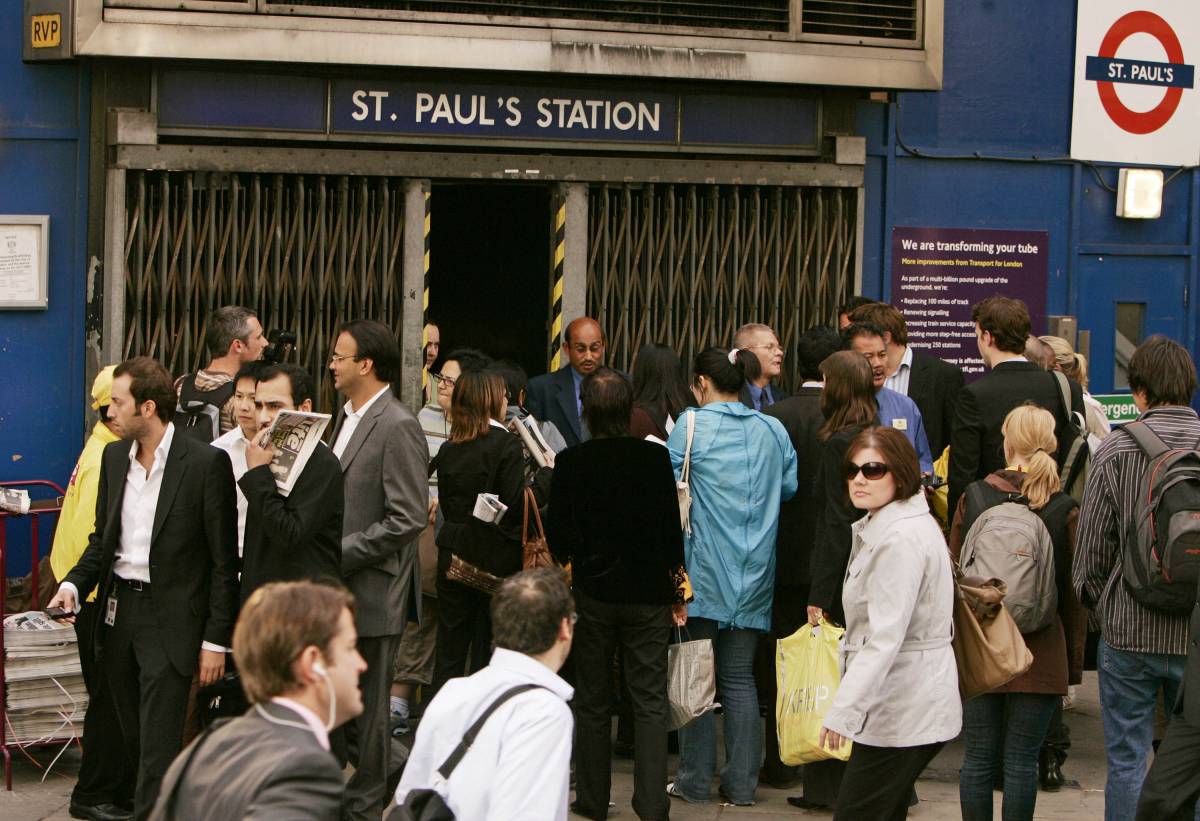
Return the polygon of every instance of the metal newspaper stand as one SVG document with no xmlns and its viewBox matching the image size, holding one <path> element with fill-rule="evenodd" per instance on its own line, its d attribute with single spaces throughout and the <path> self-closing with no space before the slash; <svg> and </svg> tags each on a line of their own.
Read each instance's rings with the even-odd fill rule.
<svg viewBox="0 0 1200 821">
<path fill-rule="evenodd" d="M 47 514 L 58 514 L 61 510 L 62 501 L 65 491 L 61 486 L 47 480 L 0 482 L 0 487 L 8 488 L 47 489 L 53 491 L 54 497 L 31 501 L 29 512 L 23 515 L 0 510 L 0 620 L 7 612 L 8 578 L 7 574 L 8 544 L 8 519 L 13 518 L 28 518 L 30 522 L 31 586 L 31 609 L 38 609 L 41 604 L 39 600 L 40 519 Z M 5 789 L 12 792 L 12 750 L 63 743 L 61 739 L 20 743 L 10 739 L 7 717 L 8 690 L 6 674 L 6 652 L 4 642 L 4 631 L 0 628 L 0 706 L 5 712 L 4 719 L 0 723 L 0 752 L 4 760 Z M 53 522 L 49 532 L 53 534 Z"/>
</svg>

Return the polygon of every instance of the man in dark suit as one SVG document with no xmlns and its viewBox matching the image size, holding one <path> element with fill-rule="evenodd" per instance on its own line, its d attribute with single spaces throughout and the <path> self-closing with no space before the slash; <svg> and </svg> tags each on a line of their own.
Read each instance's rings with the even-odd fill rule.
<svg viewBox="0 0 1200 821">
<path fill-rule="evenodd" d="M 313 381 L 305 369 L 293 364 L 266 365 L 258 375 L 254 390 L 259 435 L 246 446 L 247 472 L 237 481 L 248 501 L 246 531 L 241 580 L 242 602 L 266 582 L 302 579 L 341 579 L 341 542 L 343 522 L 343 477 L 339 461 L 324 443 L 318 443 L 288 496 L 281 494 L 269 466 L 276 452 L 269 441 L 269 430 L 281 410 L 312 411 Z"/>
<path fill-rule="evenodd" d="M 954 517 L 958 500 L 969 484 L 1004 466 L 1002 425 L 1008 413 L 1018 405 L 1031 402 L 1051 412 L 1056 420 L 1055 434 L 1058 444 L 1057 459 L 1060 465 L 1074 437 L 1058 383 L 1054 376 L 1026 360 L 1024 353 L 1030 330 L 1030 319 L 1027 308 L 1022 301 L 994 295 L 975 305 L 972 313 L 979 351 L 990 372 L 964 388 L 959 395 L 951 442 L 948 506 L 949 516 Z M 1070 382 L 1072 412 L 1083 413 L 1082 389 L 1076 382 Z"/>
<path fill-rule="evenodd" d="M 102 457 L 94 531 L 78 564 L 69 573 L 49 605 L 77 610 L 81 592 L 99 585 L 100 618 L 96 620 L 95 644 L 128 748 L 138 757 L 135 816 L 144 819 L 153 807 L 163 776 L 182 744 L 189 689 L 196 672 L 203 687 L 221 677 L 237 606 L 236 506 L 231 464 L 226 452 L 178 433 L 171 423 L 176 400 L 170 376 L 158 362 L 146 356 L 125 361 L 115 369 L 109 417 L 122 441 L 107 446 Z"/>
<path fill-rule="evenodd" d="M 828 326 L 814 326 L 801 337 L 797 345 L 802 384 L 796 394 L 773 404 L 762 412 L 778 419 L 784 426 L 797 454 L 797 491 L 793 498 L 782 503 L 777 538 L 775 588 L 771 641 L 760 641 L 756 670 L 760 696 L 768 704 L 774 704 L 776 690 L 774 641 L 791 635 L 808 621 L 811 553 L 820 504 L 814 492 L 820 445 L 817 435 L 825 420 L 821 409 L 822 377 L 819 364 L 842 347 L 841 335 Z M 767 709 L 767 746 L 762 778 L 778 788 L 792 787 L 798 775 L 798 768 L 785 766 L 780 760 L 774 710 Z"/>
<path fill-rule="evenodd" d="M 757 410 L 762 410 L 787 397 L 787 393 L 771 382 L 780 376 L 784 356 L 783 349 L 774 331 L 768 326 L 757 323 L 750 323 L 739 328 L 735 334 L 733 342 L 733 348 L 751 350 L 759 360 L 760 372 L 757 378 L 745 384 L 740 393 L 740 399 L 746 407 Z"/>
<path fill-rule="evenodd" d="M 571 365 L 531 379 L 526 387 L 526 408 L 539 420 L 552 422 L 562 435 L 568 447 L 588 439 L 589 435 L 581 419 L 580 385 L 585 377 L 604 364 L 606 349 L 606 339 L 600 325 L 590 317 L 580 317 L 568 324 L 563 337 L 562 348 Z"/>
<path fill-rule="evenodd" d="M 331 751 L 328 732 L 363 711 L 357 680 L 367 666 L 355 648 L 353 597 L 340 587 L 302 581 L 270 583 L 258 589 L 245 603 L 234 634 L 235 658 L 244 688 L 254 706 L 240 717 L 217 723 L 179 755 L 168 772 L 152 817 L 154 821 L 184 819 L 302 818 L 336 821 L 341 813 L 343 773 Z"/>
<path fill-rule="evenodd" d="M 428 477 L 428 449 L 423 431 L 414 414 L 395 398 L 390 386 L 399 376 L 400 352 L 392 331 L 379 322 L 355 319 L 341 327 L 329 362 L 336 388 L 348 398 L 333 431 L 333 453 L 341 463 L 345 503 L 341 544 L 341 575 L 358 602 L 355 616 L 359 650 L 369 667 L 361 680 L 364 712 L 347 726 L 334 747 L 357 768 L 346 789 L 343 817 L 377 821 L 385 806 L 390 747 L 389 694 L 394 659 L 406 622 L 420 619 L 420 575 L 417 540 L 427 521 Z"/>
<path fill-rule="evenodd" d="M 964 383 L 964 376 L 959 368 L 908 344 L 906 322 L 902 313 L 890 304 L 872 302 L 865 304 L 853 310 L 850 317 L 854 323 L 870 323 L 881 329 L 886 347 L 887 359 L 884 386 L 913 400 L 920 411 L 934 460 L 938 459 L 950 442 L 951 430 L 959 393 Z"/>
</svg>

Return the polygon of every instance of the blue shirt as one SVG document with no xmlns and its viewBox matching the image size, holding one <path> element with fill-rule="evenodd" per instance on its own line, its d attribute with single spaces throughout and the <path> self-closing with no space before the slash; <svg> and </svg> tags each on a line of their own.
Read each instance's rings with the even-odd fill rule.
<svg viewBox="0 0 1200 821">
<path fill-rule="evenodd" d="M 774 396 L 770 389 L 769 382 L 766 386 L 760 387 L 751 382 L 747 382 L 747 385 L 754 409 L 761 410 L 775 403 Z"/>
<path fill-rule="evenodd" d="M 577 411 L 577 416 L 582 417 L 581 384 L 584 376 L 572 366 L 571 371 L 574 389 L 574 396 L 576 401 Z"/>
<path fill-rule="evenodd" d="M 881 425 L 892 427 L 903 432 L 913 445 L 917 453 L 921 472 L 933 474 L 933 460 L 921 414 L 915 402 L 906 396 L 882 386 L 877 392 L 878 415 Z"/>
<path fill-rule="evenodd" d="M 666 444 L 678 479 L 682 469 L 687 441 L 687 416 L 695 415 L 689 484 L 691 490 L 690 535 L 685 534 L 685 562 L 695 598 L 688 615 L 715 620 L 721 628 L 770 630 L 775 577 L 776 541 L 780 503 L 793 497 L 797 489 L 797 455 L 782 423 L 736 402 L 711 403 L 700 409 L 690 408 L 681 414 Z"/>
</svg>

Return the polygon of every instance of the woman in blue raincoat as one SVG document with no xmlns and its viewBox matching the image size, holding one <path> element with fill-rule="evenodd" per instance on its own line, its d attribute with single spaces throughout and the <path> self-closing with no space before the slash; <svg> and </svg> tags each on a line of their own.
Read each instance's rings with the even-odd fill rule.
<svg viewBox="0 0 1200 821">
<path fill-rule="evenodd" d="M 689 416 L 693 417 L 688 479 L 691 490 L 690 534 L 685 534 L 685 562 L 695 597 L 689 609 L 687 638 L 713 640 L 717 677 L 724 713 L 725 763 L 720 773 L 720 796 L 735 805 L 753 805 L 762 753 L 762 729 L 752 665 L 759 634 L 770 630 L 774 585 L 777 525 L 781 501 L 791 498 L 797 489 L 796 453 L 783 426 L 777 420 L 745 407 L 738 398 L 742 385 L 758 376 L 759 361 L 751 350 L 725 351 L 712 346 L 699 354 L 695 363 L 693 389 L 701 407 L 682 412 L 667 443 L 677 476 L 681 476 L 688 449 Z M 667 787 L 670 794 L 694 803 L 707 802 L 716 764 L 716 719 L 711 711 L 680 729 L 680 758 L 675 781 Z"/>
</svg>

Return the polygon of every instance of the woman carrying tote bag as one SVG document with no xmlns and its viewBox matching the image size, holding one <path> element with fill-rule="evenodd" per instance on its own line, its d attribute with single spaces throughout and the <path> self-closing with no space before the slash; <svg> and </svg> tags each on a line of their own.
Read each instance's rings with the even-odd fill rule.
<svg viewBox="0 0 1200 821">
<path fill-rule="evenodd" d="M 846 618 L 844 676 L 821 731 L 821 744 L 836 751 L 848 740 L 853 742 L 834 813 L 835 821 L 905 819 L 915 780 L 943 746 L 961 732 L 962 716 L 956 664 L 951 644 L 954 583 L 940 527 L 931 514 L 923 494 L 916 452 L 902 432 L 877 426 L 863 430 L 849 445 L 843 467 L 851 503 L 868 514 L 853 525 L 853 543 L 841 599 Z"/>
</svg>

